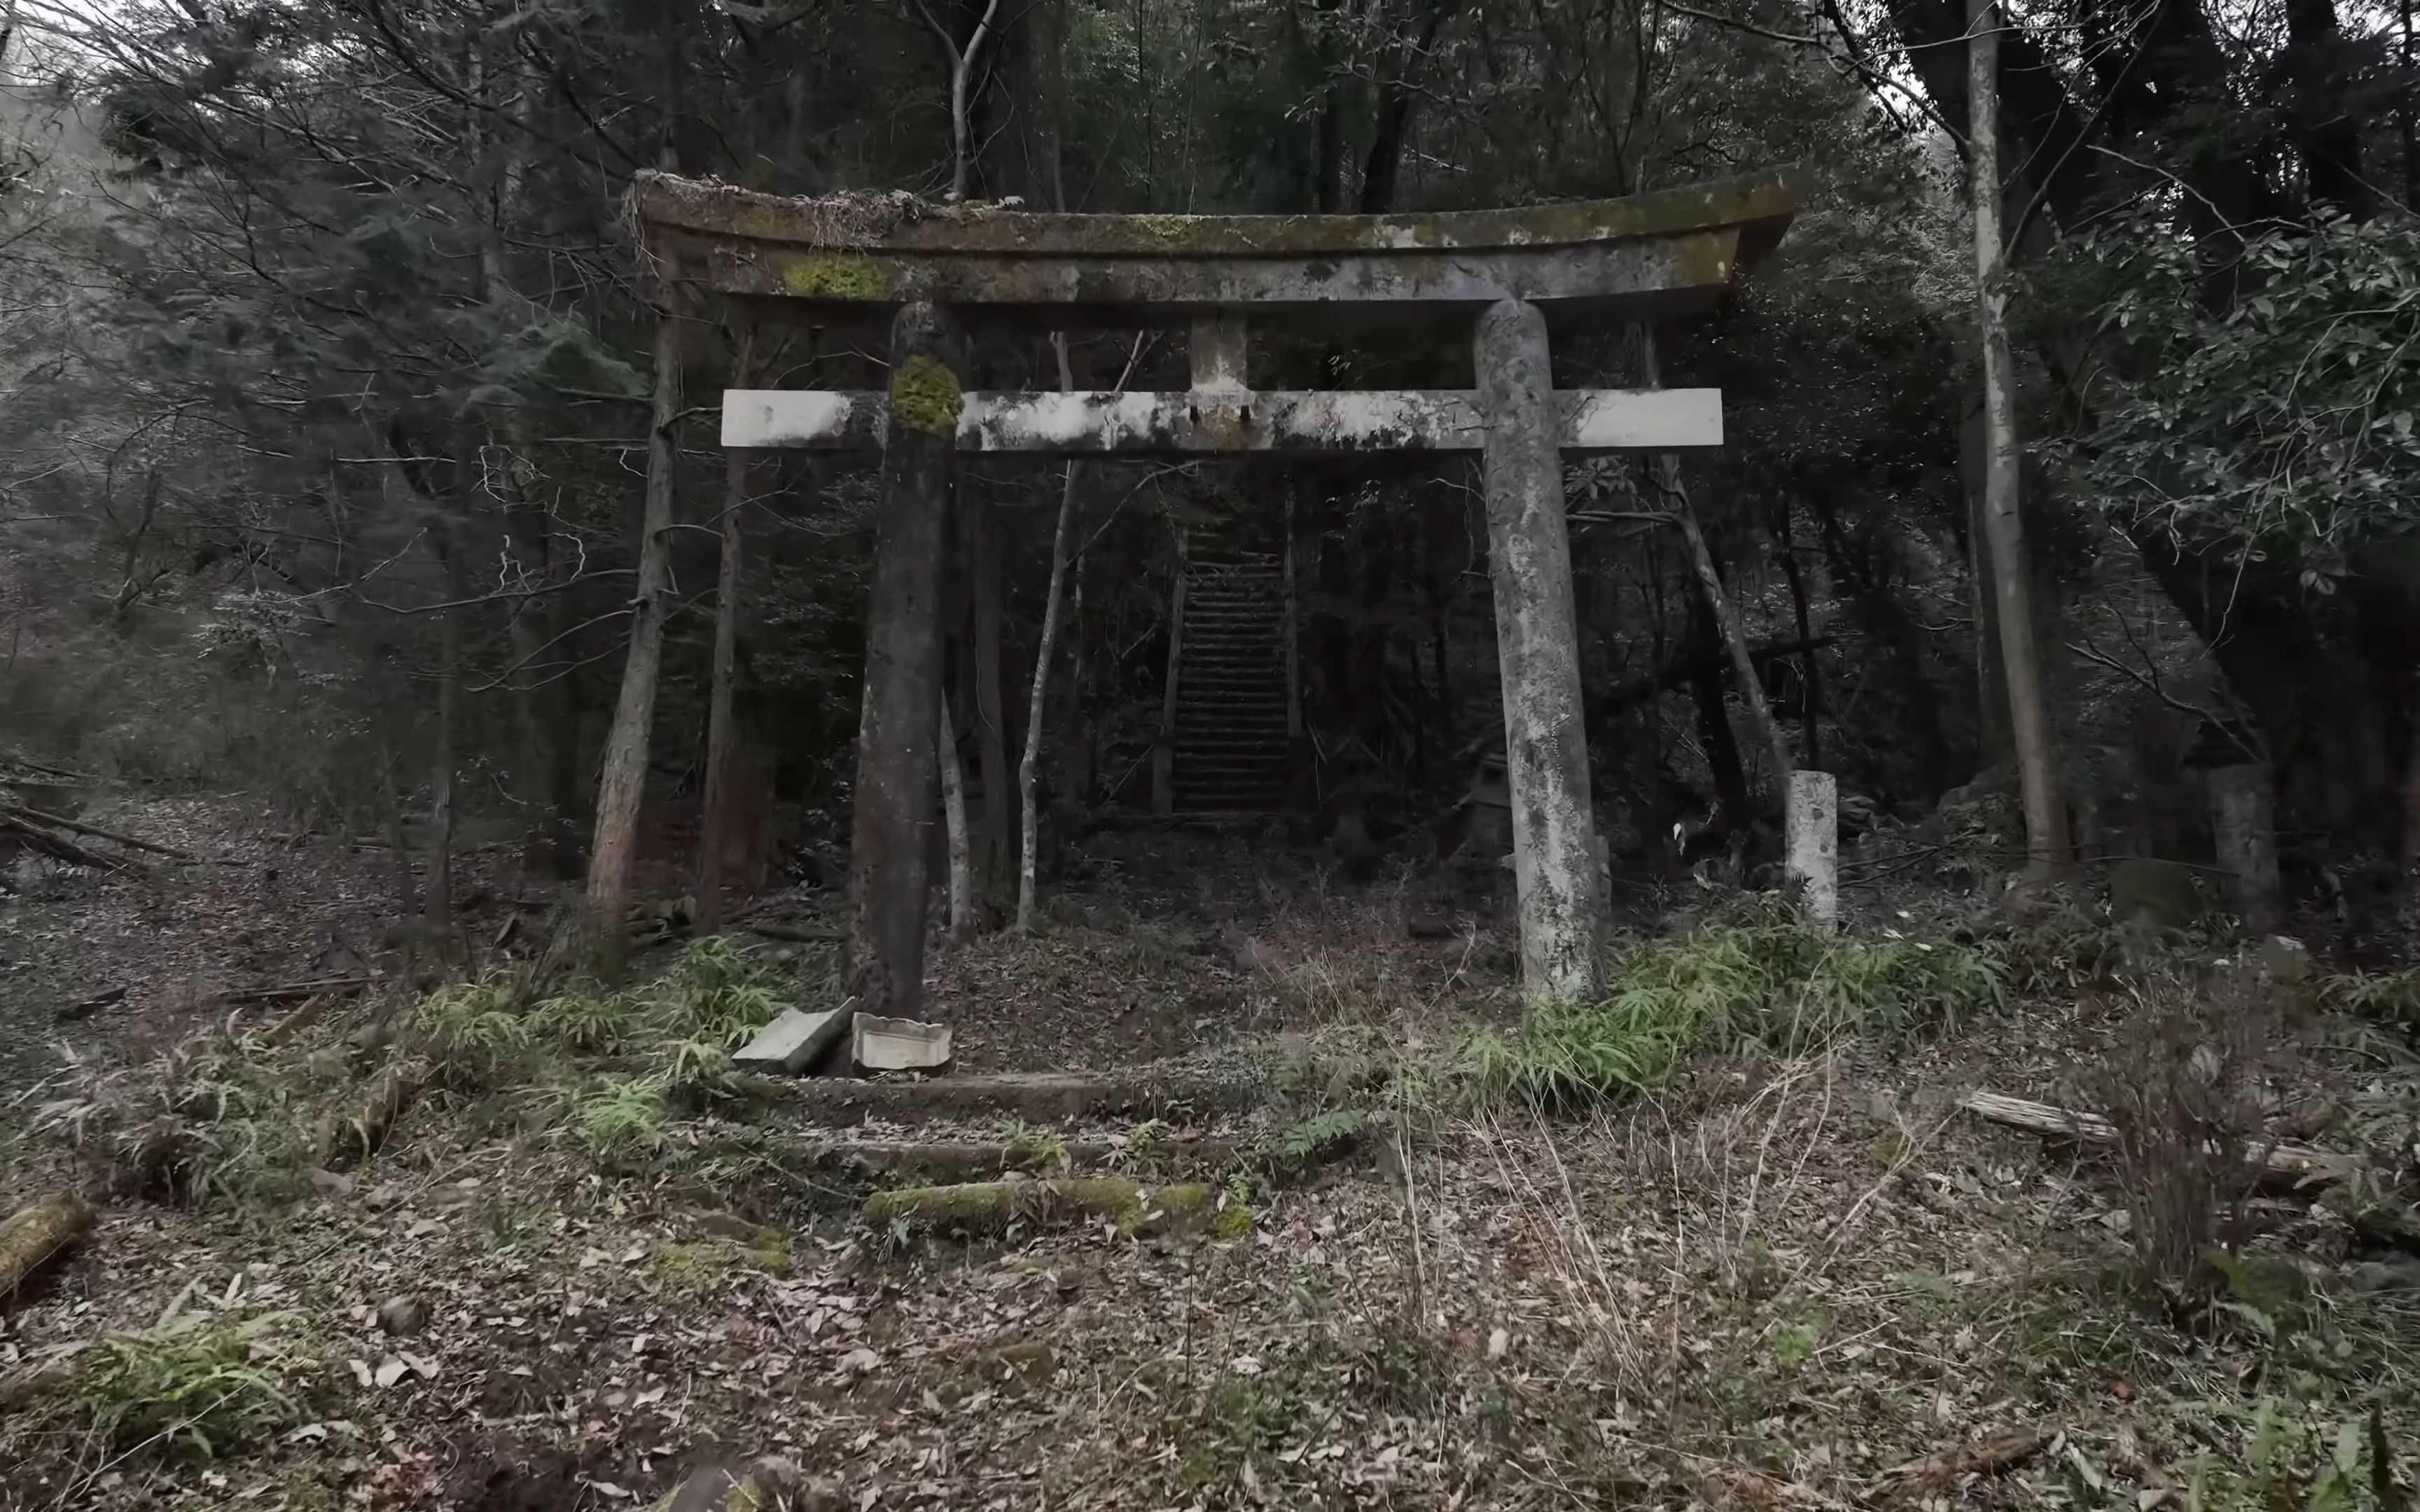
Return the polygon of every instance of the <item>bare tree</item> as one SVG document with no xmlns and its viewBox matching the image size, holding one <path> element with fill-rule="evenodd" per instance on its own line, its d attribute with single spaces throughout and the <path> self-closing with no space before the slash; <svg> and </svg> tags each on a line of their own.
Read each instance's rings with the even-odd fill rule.
<svg viewBox="0 0 2420 1512">
<path fill-rule="evenodd" d="M 732 810 L 737 746 L 734 702 L 737 625 L 742 576 L 743 517 L 747 501 L 750 453 L 735 447 L 725 454 L 725 497 L 721 524 L 717 609 L 713 636 L 706 784 L 701 818 L 698 881 L 701 933 L 712 934 L 721 929 L 725 841 L 735 820 Z M 753 372 L 753 324 L 742 323 L 733 356 L 731 388 L 744 387 Z"/>
<path fill-rule="evenodd" d="M 679 328 L 666 285 L 657 318 L 648 464 L 628 649 L 615 713 L 605 748 L 587 887 L 590 923 L 601 967 L 617 970 L 634 860 L 638 812 L 644 793 L 669 601 L 669 554 L 675 510 L 675 479 L 681 392 Z"/>
<path fill-rule="evenodd" d="M 1982 341 L 1986 435 L 1984 512 L 1993 594 L 2026 831 L 2029 871 L 2055 870 L 2069 858 L 2069 831 L 2054 764 L 2054 740 L 2037 640 L 2021 504 L 2020 452 L 2016 424 L 2014 362 L 2006 321 L 1998 110 L 2000 22 L 1993 0 L 1969 0 L 1969 129 L 1978 316 Z"/>
</svg>

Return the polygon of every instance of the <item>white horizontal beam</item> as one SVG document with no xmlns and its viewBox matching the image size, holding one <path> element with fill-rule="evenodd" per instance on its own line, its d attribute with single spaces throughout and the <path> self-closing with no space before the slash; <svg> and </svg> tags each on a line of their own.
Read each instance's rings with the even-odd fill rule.
<svg viewBox="0 0 2420 1512">
<path fill-rule="evenodd" d="M 963 452 L 1045 455 L 1125 455 L 1471 451 L 1481 447 L 1484 431 L 1476 393 L 1466 391 L 1366 391 L 1258 393 L 1232 390 L 1184 392 L 967 393 L 957 431 Z M 1562 449 L 1575 452 L 1657 451 L 1720 446 L 1723 442 L 1722 393 L 1716 388 L 1650 391 L 1569 390 L 1557 392 Z M 732 390 L 724 393 L 721 444 L 731 448 L 845 450 L 879 448 L 888 414 L 884 395 L 876 392 Z"/>
</svg>

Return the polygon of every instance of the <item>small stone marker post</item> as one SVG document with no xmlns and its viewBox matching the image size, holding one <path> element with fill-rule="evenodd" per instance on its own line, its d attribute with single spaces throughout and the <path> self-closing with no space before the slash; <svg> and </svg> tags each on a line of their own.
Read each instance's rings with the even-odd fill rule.
<svg viewBox="0 0 2420 1512">
<path fill-rule="evenodd" d="M 1799 770 L 1789 773 L 1786 800 L 1787 854 L 1786 872 L 1808 918 L 1827 927 L 1838 922 L 1838 797 L 1836 778 L 1828 772 Z"/>
</svg>

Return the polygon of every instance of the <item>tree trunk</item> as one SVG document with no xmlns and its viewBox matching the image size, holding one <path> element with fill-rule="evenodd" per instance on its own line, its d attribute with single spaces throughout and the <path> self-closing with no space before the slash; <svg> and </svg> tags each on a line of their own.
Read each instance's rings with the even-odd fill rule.
<svg viewBox="0 0 2420 1512">
<path fill-rule="evenodd" d="M 969 523 L 973 631 L 972 641 L 976 710 L 981 726 L 978 751 L 982 790 L 984 846 L 978 882 L 985 896 L 995 897 L 1012 859 L 1010 841 L 1014 806 L 1009 795 L 1012 783 L 1007 759 L 1001 666 L 1001 564 L 997 517 L 987 501 L 971 498 L 960 514 Z"/>
<path fill-rule="evenodd" d="M 1820 733 L 1822 692 L 1818 656 L 1814 646 L 1807 593 L 1791 532 L 1785 528 L 1781 540 L 1783 568 L 1792 595 L 1798 641 L 1807 648 L 1801 658 L 1801 720 L 1805 767 L 1815 769 L 1822 766 Z"/>
<path fill-rule="evenodd" d="M 1670 453 L 1657 455 L 1650 466 L 1663 505 L 1681 530 L 1707 607 L 1731 665 L 1744 704 L 1747 706 L 1772 765 L 1771 790 L 1776 806 L 1780 805 L 1793 763 L 1756 671 L 1752 651 L 1680 474 L 1679 456 Z M 1660 364 L 1654 332 L 1644 326 L 1639 331 L 1642 386 L 1652 389 L 1661 388 Z"/>
<path fill-rule="evenodd" d="M 1710 773 L 1714 783 L 1716 805 L 1726 822 L 1735 828 L 1745 828 L 1754 815 L 1754 801 L 1735 733 L 1730 721 L 1724 682 L 1716 668 L 1722 656 L 1719 634 L 1702 605 L 1693 617 L 1699 633 L 1692 639 L 1712 656 L 1693 656 L 1690 687 L 1698 717 L 1699 739 L 1704 743 Z"/>
<path fill-rule="evenodd" d="M 717 605 L 711 664 L 706 786 L 701 813 L 697 886 L 701 933 L 711 935 L 721 931 L 728 835 L 736 818 L 732 802 L 737 755 L 734 687 L 742 575 L 744 515 L 748 498 L 750 453 L 733 448 L 725 455 L 725 488 L 721 528 Z M 733 357 L 731 387 L 745 387 L 752 372 L 753 322 L 743 325 Z"/>
<path fill-rule="evenodd" d="M 405 919 L 422 916 L 420 892 L 409 848 L 402 795 L 396 778 L 398 757 L 390 730 L 392 718 L 382 715 L 380 721 L 380 774 L 386 843 L 393 862 L 393 878 L 397 917 Z"/>
<path fill-rule="evenodd" d="M 1059 629 L 1060 609 L 1078 501 L 1076 466 L 1072 460 L 1066 464 L 1052 540 L 1049 575 L 1029 701 L 1026 738 L 1018 767 L 1017 789 L 1021 828 L 1018 855 L 1018 886 L 1015 922 L 1018 932 L 1032 931 L 1038 917 L 1037 858 L 1038 825 L 1035 787 L 1047 694 Z M 1063 332 L 1052 336 L 1062 391 L 1072 390 L 1072 377 Z"/>
<path fill-rule="evenodd" d="M 972 937 L 977 929 L 976 903 L 962 764 L 946 691 L 939 701 L 938 757 L 947 846 L 949 933 L 952 943 L 962 944 Z"/>
<path fill-rule="evenodd" d="M 588 914 L 598 969 L 609 976 L 618 975 L 627 940 L 624 927 L 635 858 L 637 823 L 645 783 L 668 603 L 670 538 L 673 530 L 681 393 L 679 325 L 672 308 L 672 290 L 660 289 L 654 346 L 655 378 L 649 432 L 649 454 L 628 647 L 613 720 L 608 735 L 598 794 L 587 886 Z"/>
<path fill-rule="evenodd" d="M 964 360 L 956 331 L 943 309 L 915 301 L 902 307 L 892 325 L 890 412 L 878 494 L 853 816 L 848 989 L 862 1012 L 913 1018 L 921 1008 L 927 884 L 927 845 L 935 795 L 942 675 L 939 593 L 954 474 Z"/>
<path fill-rule="evenodd" d="M 2231 876 L 2231 903 L 2247 932 L 2263 934 L 2274 932 L 2281 923 L 2281 896 L 2270 775 L 2264 766 L 2245 764 L 2213 769 L 2208 776 L 2217 859 Z"/>
<path fill-rule="evenodd" d="M 453 936 L 451 860 L 456 823 L 456 793 L 461 683 L 461 617 L 468 611 L 461 601 L 471 597 L 458 548 L 446 523 L 439 521 L 430 535 L 442 566 L 449 605 L 441 613 L 436 720 L 433 740 L 430 816 L 424 917 L 433 936 L 432 945 L 441 959 L 451 960 Z M 467 494 L 467 484 L 457 491 Z"/>
<path fill-rule="evenodd" d="M 2016 427 L 2016 378 L 2006 322 L 2001 220 L 1997 98 L 2001 22 L 1993 0 L 1969 0 L 1970 142 L 1978 320 L 1982 332 L 1986 430 L 1985 516 L 2001 647 L 2026 827 L 2029 870 L 2039 874 L 2062 867 L 2071 859 L 2067 816 L 2057 790 L 2054 738 L 2036 638 L 2020 500 L 2020 454 Z"/>
<path fill-rule="evenodd" d="M 1758 730 L 1771 766 L 1771 787 L 1776 804 L 1784 792 L 1793 764 L 1787 742 L 1766 699 L 1743 626 L 1727 592 L 1686 491 L 1677 478 L 1677 458 L 1658 457 L 1656 467 L 1667 473 L 1662 482 L 1666 503 L 1682 530 L 1705 600 L 1745 704 Z"/>
</svg>

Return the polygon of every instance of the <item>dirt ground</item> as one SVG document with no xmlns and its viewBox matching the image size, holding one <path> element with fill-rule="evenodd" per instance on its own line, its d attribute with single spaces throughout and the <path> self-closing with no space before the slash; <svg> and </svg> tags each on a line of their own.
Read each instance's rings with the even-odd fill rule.
<svg viewBox="0 0 2420 1512">
<path fill-rule="evenodd" d="M 1704 1063 L 1668 1095 L 1580 1118 L 1481 1110 L 1355 1072 L 1375 1050 L 1416 1063 L 1510 1009 L 1501 920 L 1463 917 L 1420 883 L 1346 888 L 1259 863 L 1238 842 L 1176 855 L 1149 837 L 1105 850 L 1032 939 L 986 938 L 942 961 L 934 1012 L 957 1026 L 967 1074 L 1186 1058 L 1247 1062 L 1274 1095 L 1265 1107 L 1041 1126 L 1016 1118 L 816 1131 L 774 1106 L 687 1118 L 643 1158 L 597 1159 L 486 1088 L 424 1094 L 371 1159 L 269 1202 L 178 1204 L 108 1196 L 86 1241 L 0 1311 L 0 1507 L 451 1508 L 500 1512 L 649 1506 L 704 1468 L 786 1458 L 833 1508 L 2133 1506 L 2384 1505 L 2414 1454 L 2315 1504 L 2346 1444 L 2420 1443 L 2420 1288 L 2312 1192 L 2263 1195 L 2230 1312 L 2180 1318 L 2133 1283 L 2127 1188 L 2108 1161 L 1961 1114 L 1970 1088 L 2056 1100 L 2141 1029 L 2123 994 L 2068 993 L 1952 1027 L 1909 1048 Z M 223 864 L 160 888 L 86 880 L 6 905 L 0 1212 L 93 1179 L 106 1140 L 54 1116 L 116 1068 L 132 1084 L 170 1040 L 220 1019 L 209 988 L 288 979 L 335 933 L 370 929 L 380 914 L 378 856 L 225 837 L 225 816 L 157 805 L 147 838 L 215 838 Z M 831 1141 L 1011 1142 L 1043 1154 L 1094 1149 L 1151 1194 L 1195 1176 L 1187 1150 L 1253 1149 L 1207 1170 L 1222 1219 L 1204 1233 L 1037 1219 L 977 1238 L 867 1224 L 859 1211 L 868 1182 L 824 1161 Z M 2391 1146 L 2420 1092 L 2412 1058 L 2370 1036 L 2316 1024 L 2295 1039 L 2292 1080 Z M 103 1430 L 127 1384 L 252 1409 L 209 1443 Z M 334 1015 L 290 1046 L 296 1078 L 320 1076 L 349 1021 Z M 122 981 L 126 1001 L 59 1025 L 57 1005 Z M 163 1348 L 169 1337 L 241 1339 L 220 1354 Z"/>
</svg>

